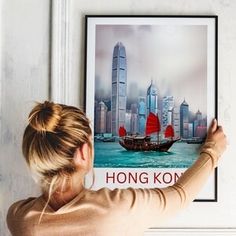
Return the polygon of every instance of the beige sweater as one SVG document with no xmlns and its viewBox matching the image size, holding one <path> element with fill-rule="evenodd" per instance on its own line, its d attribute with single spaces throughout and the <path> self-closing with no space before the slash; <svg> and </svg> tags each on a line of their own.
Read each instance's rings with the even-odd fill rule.
<svg viewBox="0 0 236 236">
<path fill-rule="evenodd" d="M 218 159 L 217 152 L 212 148 L 215 144 L 210 143 L 205 144 L 200 156 L 193 166 L 188 169 L 173 186 L 161 189 L 135 189 L 131 188 L 110 190 L 105 187 L 97 191 L 87 190 L 81 193 L 71 201 L 56 211 L 48 206 L 39 225 L 38 222 L 42 210 L 46 203 L 42 196 L 19 201 L 13 204 L 9 209 L 7 217 L 7 224 L 13 236 L 82 236 L 121 236 L 125 235 L 130 236 L 137 236 L 142 235 L 145 230 L 150 227 L 157 227 L 162 222 L 170 217 L 188 205 L 193 200 L 216 166 Z"/>
</svg>

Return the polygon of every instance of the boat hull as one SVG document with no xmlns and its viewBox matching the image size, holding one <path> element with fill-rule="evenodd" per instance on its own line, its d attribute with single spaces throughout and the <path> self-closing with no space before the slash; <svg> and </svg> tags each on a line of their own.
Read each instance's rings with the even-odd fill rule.
<svg viewBox="0 0 236 236">
<path fill-rule="evenodd" d="M 125 143 L 125 139 L 120 139 L 119 142 L 120 145 L 124 148 L 129 151 L 152 151 L 167 152 L 173 144 L 179 140 L 179 139 L 174 140 L 170 140 L 162 143 L 150 142 L 145 142 L 137 144 L 130 144 L 126 142 Z"/>
</svg>

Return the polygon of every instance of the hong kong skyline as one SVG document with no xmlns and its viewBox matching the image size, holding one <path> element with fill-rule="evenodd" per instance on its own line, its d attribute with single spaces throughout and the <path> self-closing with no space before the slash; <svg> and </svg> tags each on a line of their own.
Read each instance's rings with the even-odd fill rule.
<svg viewBox="0 0 236 236">
<path fill-rule="evenodd" d="M 196 137 L 204 138 L 206 131 L 206 121 L 199 109 L 193 119 L 190 119 L 190 112 L 189 105 L 184 98 L 180 106 L 176 105 L 174 96 L 170 94 L 167 96 L 162 97 L 152 80 L 148 87 L 146 88 L 146 92 L 134 98 L 134 102 L 130 104 L 130 111 L 127 106 L 127 84 L 128 80 L 127 75 L 127 58 L 125 45 L 121 42 L 117 42 L 113 49 L 111 81 L 112 89 L 110 94 L 110 98 L 105 99 L 103 95 L 99 98 L 95 96 L 95 133 L 99 134 L 110 133 L 116 137 L 118 134 L 119 127 L 125 127 L 129 134 L 138 134 L 145 135 L 146 120 L 150 113 L 154 113 L 158 116 L 161 123 L 163 133 L 168 125 L 172 125 L 174 128 L 176 136 L 186 139 Z"/>
<path fill-rule="evenodd" d="M 187 138 L 199 137 L 204 138 L 206 133 L 207 127 L 207 122 L 206 117 L 200 110 L 194 111 L 196 112 L 190 110 L 191 108 L 189 104 L 184 99 L 180 106 L 175 106 L 173 96 L 167 96 L 159 98 L 161 106 L 157 106 L 155 112 L 155 107 L 148 111 L 146 100 L 149 95 L 147 92 L 147 97 L 139 97 L 135 103 L 132 103 L 130 109 L 126 107 L 125 111 L 126 117 L 123 124 L 120 124 L 125 127 L 129 133 L 137 133 L 141 135 L 145 133 L 146 119 L 149 112 L 157 113 L 161 124 L 162 132 L 165 128 L 169 124 L 173 125 L 176 137 Z M 95 100 L 95 117 L 100 117 L 103 127 L 101 131 L 96 118 L 95 125 L 95 133 L 108 133 L 112 132 L 111 126 L 107 124 L 111 123 L 111 118 L 112 114 L 111 107 L 111 99 L 105 101 L 105 103 L 101 100 L 100 102 Z M 143 107 L 140 111 L 140 102 L 143 98 Z M 137 123 L 136 128 L 132 127 L 132 122 Z M 165 105 L 167 105 L 167 113 L 165 116 Z M 149 88 L 154 85 L 150 84 Z M 154 97 L 158 96 L 155 93 Z M 138 116 L 131 117 L 135 115 Z"/>
</svg>

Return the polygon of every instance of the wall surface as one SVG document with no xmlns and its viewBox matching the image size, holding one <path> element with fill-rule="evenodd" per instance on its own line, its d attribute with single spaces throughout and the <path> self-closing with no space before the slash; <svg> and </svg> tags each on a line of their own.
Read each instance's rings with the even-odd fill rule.
<svg viewBox="0 0 236 236">
<path fill-rule="evenodd" d="M 219 16 L 219 121 L 224 126 L 230 145 L 219 165 L 219 199 L 217 203 L 192 203 L 190 207 L 165 225 L 160 225 L 167 227 L 236 227 L 236 190 L 233 186 L 236 186 L 235 158 L 236 148 L 234 143 L 236 124 L 232 121 L 236 120 L 236 95 L 234 91 L 236 87 L 236 69 L 235 65 L 236 57 L 236 1 L 232 0 L 150 0 L 122 0 L 118 1 L 104 0 L 68 0 L 69 12 L 68 24 L 69 36 L 68 46 L 69 54 L 69 67 L 68 80 L 69 88 L 75 88 L 70 95 L 68 103 L 83 107 L 84 85 L 84 14 L 127 14 L 158 15 L 173 14 L 177 15 L 210 14 Z M 50 8 L 51 4 L 50 0 L 20 0 L 1 0 L 1 37 L 0 66 L 1 70 L 0 87 L 1 91 L 0 104 L 1 155 L 0 160 L 0 235 L 8 235 L 5 223 L 6 212 L 10 204 L 15 201 L 30 196 L 38 196 L 39 190 L 31 179 L 21 153 L 21 140 L 27 116 L 35 100 L 41 101 L 49 97 L 50 69 Z M 54 3 L 61 0 L 53 0 Z M 152 230 L 151 235 L 155 235 Z"/>
<path fill-rule="evenodd" d="M 40 101 L 48 98 L 49 72 L 49 8 L 50 2 L 46 0 L 35 1 L 27 0 L 20 1 L 14 0 L 6 0 L 2 2 L 1 26 L 1 83 L 2 87 L 0 100 L 1 104 L 1 128 L 2 126 L 1 135 L 0 178 L 0 235 L 4 236 L 8 235 L 5 223 L 6 211 L 10 204 L 15 201 L 30 196 L 37 196 L 39 190 L 31 179 L 22 156 L 21 149 L 21 142 L 24 128 L 27 120 L 27 116 L 35 101 Z"/>
</svg>

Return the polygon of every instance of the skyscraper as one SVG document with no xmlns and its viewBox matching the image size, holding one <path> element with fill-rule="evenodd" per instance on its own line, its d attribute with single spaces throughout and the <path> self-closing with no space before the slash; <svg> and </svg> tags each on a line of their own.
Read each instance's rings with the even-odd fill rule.
<svg viewBox="0 0 236 236">
<path fill-rule="evenodd" d="M 180 111 L 179 107 L 174 107 L 172 110 L 172 124 L 174 128 L 175 136 L 176 137 L 180 137 Z"/>
<path fill-rule="evenodd" d="M 118 42 L 115 46 L 113 51 L 112 68 L 112 102 L 111 106 L 112 118 L 112 133 L 113 135 L 117 135 L 120 126 L 125 126 L 126 105 L 127 95 L 127 71 L 126 52 L 125 48 L 121 42 Z"/>
<path fill-rule="evenodd" d="M 188 126 L 188 138 L 192 138 L 193 136 L 193 123 L 189 123 Z"/>
<path fill-rule="evenodd" d="M 128 134 L 129 133 L 131 132 L 131 111 L 129 110 L 127 110 L 125 116 L 125 128 Z"/>
<path fill-rule="evenodd" d="M 171 118 L 172 120 L 172 115 L 171 117 L 173 106 L 174 108 L 174 100 L 173 96 L 164 96 L 162 100 L 162 127 L 164 130 L 167 126 L 168 125 L 172 123 Z"/>
<path fill-rule="evenodd" d="M 107 133 L 111 133 L 111 111 L 109 111 L 107 112 L 106 123 L 106 131 Z"/>
<path fill-rule="evenodd" d="M 131 133 L 134 134 L 138 133 L 138 114 L 136 113 L 131 113 Z"/>
<path fill-rule="evenodd" d="M 140 134 L 144 134 L 145 133 L 146 117 L 146 102 L 144 97 L 139 97 L 138 108 L 138 131 Z"/>
<path fill-rule="evenodd" d="M 131 128 L 130 132 L 133 134 L 139 133 L 138 132 L 138 107 L 136 103 L 132 104 L 131 105 Z"/>
<path fill-rule="evenodd" d="M 196 114 L 196 116 L 194 122 L 194 129 L 193 127 L 194 131 L 194 137 L 196 134 L 197 127 L 202 125 L 202 113 L 198 110 Z"/>
<path fill-rule="evenodd" d="M 99 134 L 106 133 L 106 123 L 107 111 L 107 107 L 103 101 L 102 101 L 97 105 L 96 114 L 96 128 L 95 132 Z"/>
<path fill-rule="evenodd" d="M 198 122 L 199 120 L 199 125 L 202 120 L 202 113 L 198 110 L 196 114 L 196 118 Z"/>
<path fill-rule="evenodd" d="M 196 130 L 196 137 L 205 138 L 206 136 L 207 131 L 207 127 L 205 126 L 198 126 Z"/>
<path fill-rule="evenodd" d="M 153 113 L 156 114 L 158 113 L 158 94 L 157 89 L 154 85 L 152 80 L 151 83 L 147 90 L 147 96 L 146 100 L 147 106 L 147 117 L 151 111 Z"/>
<path fill-rule="evenodd" d="M 184 98 L 184 100 L 180 107 L 180 136 L 183 138 L 187 138 L 189 137 L 188 132 L 189 134 L 189 106 L 185 100 Z"/>
<path fill-rule="evenodd" d="M 193 123 L 193 132 L 194 130 L 193 136 L 196 137 L 197 137 L 196 131 L 198 126 L 199 126 L 199 124 L 198 120 L 195 119 Z"/>
</svg>

